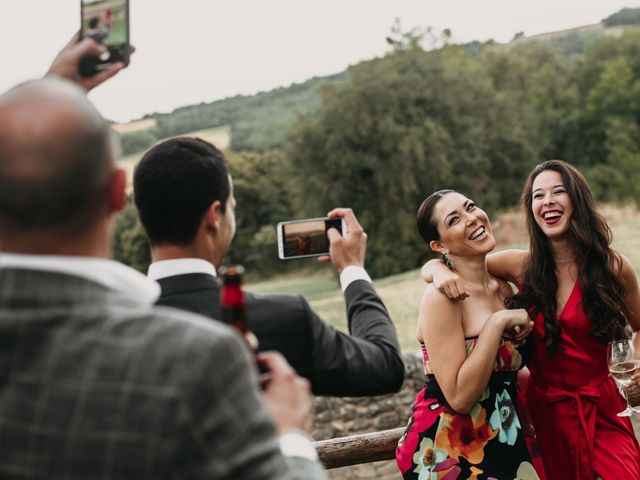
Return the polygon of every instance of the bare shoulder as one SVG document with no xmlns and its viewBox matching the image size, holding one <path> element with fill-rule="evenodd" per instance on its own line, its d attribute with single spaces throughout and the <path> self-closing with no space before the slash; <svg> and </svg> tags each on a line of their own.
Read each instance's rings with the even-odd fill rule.
<svg viewBox="0 0 640 480">
<path fill-rule="evenodd" d="M 417 329 L 417 333 L 418 341 L 425 344 L 429 351 L 433 352 L 452 347 L 464 338 L 462 316 L 462 308 L 461 301 L 455 301 L 450 299 L 436 288 L 429 284 L 425 289 L 420 306 Z"/>
<path fill-rule="evenodd" d="M 507 263 L 516 265 L 520 266 L 524 266 L 529 260 L 530 254 L 529 250 L 523 249 L 506 249 L 492 254 L 492 257 L 498 259 Z"/>
<path fill-rule="evenodd" d="M 614 264 L 614 271 L 620 275 L 627 288 L 631 285 L 638 284 L 637 276 L 633 267 L 628 259 L 623 255 L 617 252 L 616 253 L 617 258 L 618 256 L 619 261 Z"/>
<path fill-rule="evenodd" d="M 419 314 L 420 323 L 427 321 L 434 326 L 438 325 L 441 322 L 445 324 L 450 324 L 451 320 L 457 318 L 461 318 L 462 312 L 462 306 L 460 301 L 450 299 L 431 284 L 429 284 L 425 289 L 420 305 Z"/>
<path fill-rule="evenodd" d="M 460 302 L 458 301 L 449 299 L 446 295 L 439 290 L 432 284 L 430 282 L 425 288 L 422 298 L 421 305 L 426 304 L 433 307 L 447 308 L 456 309 L 460 309 Z"/>
</svg>

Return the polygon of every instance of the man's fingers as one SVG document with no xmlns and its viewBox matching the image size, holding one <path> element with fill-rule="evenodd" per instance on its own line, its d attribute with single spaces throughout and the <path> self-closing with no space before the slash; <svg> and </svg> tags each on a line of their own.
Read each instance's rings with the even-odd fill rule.
<svg viewBox="0 0 640 480">
<path fill-rule="evenodd" d="M 327 237 L 330 243 L 333 244 L 339 241 L 343 238 L 338 231 L 334 228 L 331 228 L 327 230 Z"/>
<path fill-rule="evenodd" d="M 262 389 L 265 390 L 271 382 L 273 377 L 271 373 L 264 373 L 259 375 L 259 382 Z"/>
<path fill-rule="evenodd" d="M 331 218 L 339 217 L 344 219 L 347 226 L 348 232 L 353 232 L 358 230 L 362 230 L 362 228 L 354 214 L 352 209 L 348 208 L 336 208 L 328 212 L 327 216 Z"/>
<path fill-rule="evenodd" d="M 118 62 L 110 67 L 106 70 L 99 73 L 87 79 L 86 83 L 89 90 L 104 82 L 117 74 L 121 70 L 125 67 L 124 63 Z"/>
<path fill-rule="evenodd" d="M 330 263 L 331 261 L 331 257 L 326 255 L 325 255 L 318 257 L 318 261 L 322 263 Z"/>
<path fill-rule="evenodd" d="M 107 48 L 97 43 L 90 38 L 85 38 L 77 44 L 74 48 L 74 53 L 80 57 L 89 56 L 98 56 L 106 52 Z"/>
<path fill-rule="evenodd" d="M 286 374 L 295 374 L 294 370 L 280 353 L 275 351 L 259 352 L 257 356 L 258 361 L 265 366 L 270 373 L 274 376 Z"/>
</svg>

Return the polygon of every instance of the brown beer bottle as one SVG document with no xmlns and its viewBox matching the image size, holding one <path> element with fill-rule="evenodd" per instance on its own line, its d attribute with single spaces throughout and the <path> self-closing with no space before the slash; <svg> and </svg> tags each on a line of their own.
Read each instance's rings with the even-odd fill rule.
<svg viewBox="0 0 640 480">
<path fill-rule="evenodd" d="M 220 268 L 220 274 L 223 280 L 223 286 L 221 292 L 220 306 L 222 321 L 236 328 L 241 334 L 245 335 L 249 332 L 243 293 L 242 288 L 242 277 L 245 269 L 240 265 L 232 265 Z"/>
</svg>

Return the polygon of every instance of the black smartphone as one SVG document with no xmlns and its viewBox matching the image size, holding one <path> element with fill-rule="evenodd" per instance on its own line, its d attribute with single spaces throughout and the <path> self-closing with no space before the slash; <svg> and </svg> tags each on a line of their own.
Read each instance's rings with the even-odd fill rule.
<svg viewBox="0 0 640 480">
<path fill-rule="evenodd" d="M 80 38 L 88 37 L 107 48 L 108 52 L 99 57 L 86 57 L 80 63 L 80 75 L 87 77 L 92 76 L 99 72 L 108 69 L 113 63 L 122 62 L 128 66 L 130 51 L 129 28 L 129 0 L 81 0 L 81 19 Z"/>
<path fill-rule="evenodd" d="M 341 218 L 332 218 L 324 217 L 283 222 L 277 223 L 278 252 L 280 259 L 288 259 L 309 257 L 327 255 L 329 254 L 329 242 L 327 236 L 327 230 L 331 228 L 336 228 L 343 236 L 347 232 L 345 220 Z"/>
</svg>

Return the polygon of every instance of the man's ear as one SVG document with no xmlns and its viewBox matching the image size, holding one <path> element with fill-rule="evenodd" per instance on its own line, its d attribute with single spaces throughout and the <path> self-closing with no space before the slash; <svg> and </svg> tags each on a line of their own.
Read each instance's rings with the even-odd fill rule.
<svg viewBox="0 0 640 480">
<path fill-rule="evenodd" d="M 430 249 L 434 252 L 441 253 L 439 254 L 443 254 L 446 252 L 446 248 L 443 245 L 439 240 L 432 240 L 429 244 Z"/>
<path fill-rule="evenodd" d="M 108 209 L 110 214 L 119 212 L 123 210 L 126 204 L 126 171 L 120 168 L 115 168 L 111 175 L 109 186 Z"/>
<path fill-rule="evenodd" d="M 205 212 L 203 220 L 206 224 L 206 229 L 216 231 L 219 229 L 220 219 L 222 215 L 221 208 L 221 202 L 218 200 L 213 201 Z"/>
</svg>

